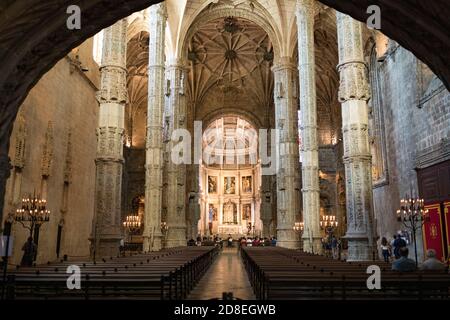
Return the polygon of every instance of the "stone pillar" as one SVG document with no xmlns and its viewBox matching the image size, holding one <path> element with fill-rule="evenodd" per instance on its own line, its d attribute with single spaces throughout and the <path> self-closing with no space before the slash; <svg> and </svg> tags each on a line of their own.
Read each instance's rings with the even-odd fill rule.
<svg viewBox="0 0 450 320">
<path fill-rule="evenodd" d="M 176 61 L 167 65 L 167 75 L 169 87 L 167 94 L 167 109 L 170 120 L 169 140 L 169 146 L 168 150 L 169 154 L 167 167 L 168 171 L 168 193 L 169 197 L 167 203 L 167 216 L 168 232 L 166 244 L 167 248 L 175 247 L 186 246 L 186 174 L 186 164 L 178 164 L 173 162 L 172 156 L 172 151 L 175 144 L 181 143 L 182 140 L 176 141 L 171 141 L 172 130 L 187 129 L 186 122 L 186 99 L 184 94 L 185 82 L 185 67 Z M 173 155 L 177 157 L 181 155 Z"/>
<path fill-rule="evenodd" d="M 144 239 L 143 248 L 144 252 L 153 251 L 157 251 L 161 249 L 161 242 L 162 238 L 161 227 L 162 194 L 163 156 L 163 123 L 164 101 L 164 91 L 165 37 L 166 21 L 167 19 L 165 2 L 149 7 L 149 65 L 148 74 L 149 82 L 147 124 L 146 156 L 145 216 L 143 238 Z"/>
<path fill-rule="evenodd" d="M 270 237 L 271 235 L 270 225 L 272 221 L 272 207 L 271 184 L 271 176 L 267 175 L 263 175 L 262 178 L 260 196 L 261 201 L 260 210 L 260 217 L 263 225 L 262 232 L 263 237 Z"/>
<path fill-rule="evenodd" d="M 124 120 L 125 106 L 127 102 L 127 76 L 126 61 L 127 39 L 127 20 L 121 20 L 104 31 L 103 52 L 101 71 L 101 87 L 97 95 L 100 106 L 99 115 L 99 125 L 97 131 L 96 184 L 95 195 L 95 212 L 92 238 L 94 242 L 96 256 L 113 256 L 117 255 L 122 232 L 121 206 L 122 184 L 122 175 L 124 159 L 123 154 Z"/>
<path fill-rule="evenodd" d="M 317 253 L 322 252 L 320 222 L 320 206 L 319 165 L 317 127 L 316 83 L 315 76 L 314 31 L 314 0 L 297 0 L 297 6 L 296 11 L 298 31 L 299 69 L 300 89 L 301 133 L 302 147 L 301 151 L 302 155 L 302 183 L 303 205 L 303 217 L 305 225 L 305 230 L 303 234 L 304 251 Z"/>
<path fill-rule="evenodd" d="M 361 23 L 356 21 L 348 15 L 337 13 L 338 44 L 339 50 L 339 61 L 338 70 L 340 74 L 339 100 L 342 104 L 344 155 L 343 160 L 345 168 L 346 184 L 347 232 L 345 237 L 349 242 L 348 261 L 358 261 L 371 260 L 377 249 L 374 229 L 372 189 L 371 160 L 368 132 L 368 107 L 367 102 L 370 98 L 367 67 L 364 61 L 363 45 Z"/>
<path fill-rule="evenodd" d="M 278 139 L 276 150 L 276 157 L 278 171 L 277 176 L 277 236 L 278 240 L 277 245 L 288 248 L 299 248 L 300 244 L 296 233 L 293 229 L 295 222 L 296 216 L 299 212 L 299 164 L 298 127 L 298 112 L 296 95 L 297 91 L 296 77 L 297 78 L 296 66 L 290 57 L 284 57 L 273 67 L 275 88 L 275 102 L 276 124 Z"/>
<path fill-rule="evenodd" d="M 8 155 L 8 150 L 4 150 L 0 151 L 0 228 L 2 228 L 3 224 L 3 211 L 5 202 L 6 190 L 6 185 L 7 181 L 10 176 L 12 167 L 10 163 L 10 159 Z"/>
</svg>

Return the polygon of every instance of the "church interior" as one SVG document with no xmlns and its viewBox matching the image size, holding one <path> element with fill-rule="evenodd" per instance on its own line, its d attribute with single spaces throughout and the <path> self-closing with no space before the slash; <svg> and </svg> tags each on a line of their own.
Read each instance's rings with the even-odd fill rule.
<svg viewBox="0 0 450 320">
<path fill-rule="evenodd" d="M 66 289 L 67 266 L 78 265 L 91 275 L 91 296 L 202 300 L 220 298 L 225 291 L 243 300 L 324 299 L 341 295 L 366 299 L 380 298 L 366 288 L 367 266 L 378 265 L 390 288 L 383 291 L 386 297 L 405 289 L 405 298 L 417 299 L 419 291 L 439 299 L 450 299 L 450 123 L 449 28 L 434 29 L 443 49 L 425 54 L 421 46 L 389 33 L 394 10 L 382 1 L 381 22 L 387 29 L 369 27 L 358 13 L 349 15 L 345 4 L 336 8 L 333 1 L 299 0 L 195 0 L 131 1 L 122 11 L 110 5 L 110 14 L 91 27 L 83 17 L 99 9 L 96 0 L 86 14 L 81 6 L 81 33 L 67 43 L 60 39 L 35 71 L 31 71 L 22 84 L 20 64 L 8 81 L 8 71 L 1 75 L 0 128 L 0 205 L 2 272 L 2 299 L 52 299 L 59 295 L 84 299 L 86 291 Z M 28 49 L 6 47 L 15 34 L 0 23 L 0 52 L 22 59 Z M 423 279 L 422 286 L 407 290 L 397 281 L 399 271 L 411 271 L 401 279 Z M 14 13 L 20 1 L 0 4 L 0 13 Z M 445 2 L 438 1 L 429 8 L 439 24 L 438 14 Z M 101 281 L 107 278 L 124 284 L 123 291 Z M 148 287 L 132 282 L 144 274 L 148 275 Z M 440 271 L 424 273 L 429 258 Z M 305 279 L 322 286 L 321 295 Z M 333 272 L 353 280 L 333 279 Z M 59 13 L 64 22 L 71 14 Z M 37 44 L 33 52 L 38 55 L 42 48 Z"/>
</svg>

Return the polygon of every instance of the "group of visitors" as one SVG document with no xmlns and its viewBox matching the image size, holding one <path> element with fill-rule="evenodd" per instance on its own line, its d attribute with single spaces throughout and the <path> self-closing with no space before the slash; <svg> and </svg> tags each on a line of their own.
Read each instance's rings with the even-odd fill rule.
<svg viewBox="0 0 450 320">
<path fill-rule="evenodd" d="M 223 248 L 225 242 L 227 247 L 233 247 L 234 240 L 232 236 L 228 235 L 226 242 L 218 235 L 207 237 L 206 236 L 202 237 L 199 234 L 196 239 L 197 240 L 191 239 L 187 242 L 187 246 L 219 246 Z M 237 241 L 238 246 L 242 247 L 246 246 L 251 247 L 272 246 L 276 246 L 277 240 L 274 236 L 269 238 L 265 237 L 263 238 L 257 237 L 240 237 Z"/>
<path fill-rule="evenodd" d="M 400 233 L 396 235 L 393 235 L 393 239 L 389 242 L 385 236 L 381 240 L 381 250 L 383 258 L 386 263 L 400 259 L 402 257 L 401 253 L 401 249 L 407 247 L 408 243 L 408 242 L 406 238 L 404 238 Z"/>
<path fill-rule="evenodd" d="M 322 238 L 322 247 L 324 252 L 327 257 L 331 257 L 334 259 L 340 259 L 341 256 L 342 242 L 340 238 L 337 238 L 333 235 L 327 235 L 326 237 Z"/>
<path fill-rule="evenodd" d="M 432 249 L 427 250 L 426 257 L 425 261 L 417 267 L 416 262 L 408 257 L 409 251 L 407 247 L 403 247 L 399 249 L 400 257 L 392 263 L 392 270 L 401 272 L 405 272 L 416 271 L 417 269 L 425 271 L 443 271 L 449 268 L 448 266 L 440 261 L 440 260 L 436 258 L 436 250 Z"/>
<path fill-rule="evenodd" d="M 438 271 L 443 271 L 447 269 L 447 265 L 436 258 L 436 252 L 433 248 L 426 251 L 426 258 L 424 262 L 418 266 L 417 265 L 415 260 L 408 258 L 409 254 L 408 241 L 400 234 L 393 235 L 393 239 L 389 242 L 385 236 L 381 240 L 381 251 L 385 262 L 388 263 L 392 262 L 392 270 L 402 272 L 407 272 L 419 270 Z"/>
<path fill-rule="evenodd" d="M 196 239 L 197 240 L 192 239 L 188 240 L 187 245 L 190 246 L 218 246 L 223 247 L 223 242 L 221 238 L 218 235 L 207 237 L 206 236 L 202 237 L 199 234 Z"/>
<path fill-rule="evenodd" d="M 276 237 L 272 237 L 268 238 L 268 237 L 261 238 L 257 236 L 253 238 L 251 237 L 243 237 L 239 239 L 239 245 L 242 247 L 263 247 L 276 246 L 277 241 Z"/>
<path fill-rule="evenodd" d="M 385 262 L 390 262 L 391 258 L 395 259 L 399 259 L 401 256 L 401 249 L 406 247 L 408 244 L 407 239 L 406 239 L 399 234 L 397 235 L 393 235 L 393 238 L 389 243 L 386 237 L 383 237 L 381 241 L 381 249 L 383 257 Z"/>
<path fill-rule="evenodd" d="M 238 245 L 239 243 L 240 247 L 256 247 L 261 246 L 270 245 L 269 239 L 266 238 L 262 239 L 258 238 L 260 237 L 253 237 L 255 238 L 249 237 L 242 237 L 238 240 Z"/>
</svg>

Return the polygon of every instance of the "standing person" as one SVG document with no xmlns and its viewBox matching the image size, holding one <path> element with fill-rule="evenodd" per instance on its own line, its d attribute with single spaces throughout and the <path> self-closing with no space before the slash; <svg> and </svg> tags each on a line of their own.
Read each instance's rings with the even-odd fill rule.
<svg viewBox="0 0 450 320">
<path fill-rule="evenodd" d="M 34 243 L 32 237 L 29 237 L 26 243 L 23 245 L 22 250 L 24 253 L 21 262 L 21 266 L 27 267 L 31 267 L 33 264 L 37 248 L 37 247 Z"/>
<path fill-rule="evenodd" d="M 395 247 L 395 242 L 397 237 L 394 233 L 393 238 L 390 243 L 391 249 L 395 257 L 396 248 Z"/>
<path fill-rule="evenodd" d="M 277 238 L 274 236 L 273 238 L 272 236 L 271 242 L 271 246 L 276 246 L 277 242 Z"/>
<path fill-rule="evenodd" d="M 337 259 L 338 257 L 338 244 L 337 240 L 335 236 L 333 236 L 331 242 L 332 253 L 333 259 Z"/>
<path fill-rule="evenodd" d="M 232 234 L 229 234 L 228 239 L 228 247 L 233 247 L 233 239 L 231 235 Z"/>
<path fill-rule="evenodd" d="M 125 245 L 124 240 L 122 237 L 120 240 L 119 247 L 119 251 L 120 255 L 124 255 L 125 253 Z"/>
<path fill-rule="evenodd" d="M 396 259 L 399 259 L 401 256 L 400 250 L 403 248 L 405 248 L 407 245 L 406 241 L 399 236 L 396 236 L 394 243 L 394 254 Z"/>
<path fill-rule="evenodd" d="M 247 247 L 252 247 L 252 238 L 248 237 L 250 238 L 247 238 Z"/>
<path fill-rule="evenodd" d="M 383 257 L 385 262 L 388 263 L 391 255 L 390 248 L 389 244 L 386 238 L 387 237 L 383 237 L 381 241 L 381 248 Z"/>
<path fill-rule="evenodd" d="M 338 260 L 341 260 L 342 244 L 342 242 L 340 238 L 338 238 L 337 241 L 338 256 Z"/>
</svg>

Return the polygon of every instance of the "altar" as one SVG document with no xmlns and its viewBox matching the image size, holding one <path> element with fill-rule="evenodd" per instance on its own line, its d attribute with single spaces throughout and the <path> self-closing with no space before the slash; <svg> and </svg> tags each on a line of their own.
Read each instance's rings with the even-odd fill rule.
<svg viewBox="0 0 450 320">
<path fill-rule="evenodd" d="M 223 236 L 226 235 L 230 234 L 233 235 L 243 235 L 247 233 L 247 229 L 246 228 L 239 225 L 219 225 L 218 228 L 218 234 Z"/>
<path fill-rule="evenodd" d="M 231 234 L 235 238 L 247 235 L 249 233 L 249 229 L 257 233 L 261 230 L 260 215 L 260 199 L 259 195 L 260 179 L 259 166 L 253 167 L 240 168 L 239 170 L 233 169 L 223 169 L 212 167 L 202 167 L 201 171 L 202 175 L 200 186 L 205 192 L 201 200 L 201 216 L 198 227 L 200 235 L 219 235 L 224 238 Z"/>
</svg>

